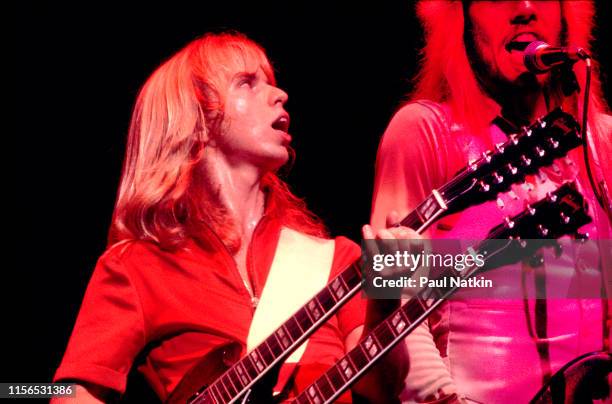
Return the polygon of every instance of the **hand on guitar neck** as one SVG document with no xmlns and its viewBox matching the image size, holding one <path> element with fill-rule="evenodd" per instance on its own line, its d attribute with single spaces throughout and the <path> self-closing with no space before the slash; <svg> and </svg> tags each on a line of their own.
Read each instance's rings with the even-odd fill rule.
<svg viewBox="0 0 612 404">
<path fill-rule="evenodd" d="M 404 344 L 399 344 L 386 357 L 355 385 L 353 389 L 354 394 L 367 398 L 371 402 L 382 402 L 387 403 L 396 400 L 404 385 L 404 380 L 408 370 L 408 354 Z M 387 216 L 386 224 L 387 228 L 376 231 L 369 225 L 362 226 L 362 235 L 364 240 L 369 240 L 366 244 L 366 257 L 371 257 L 377 254 L 393 254 L 398 251 L 409 251 L 421 249 L 421 236 L 415 231 L 406 227 L 396 225 L 402 220 L 398 213 L 394 211 Z M 367 304 L 365 321 L 364 326 L 353 332 L 347 339 L 346 348 L 350 350 L 356 347 L 358 342 L 367 335 L 382 321 L 400 306 L 401 302 L 399 293 L 396 299 L 369 299 Z M 392 268 L 385 268 L 395 276 L 402 273 Z M 366 271 L 365 277 L 373 275 L 370 271 Z M 376 273 L 384 277 L 386 273 Z M 394 379 L 388 376 L 395 375 Z"/>
</svg>

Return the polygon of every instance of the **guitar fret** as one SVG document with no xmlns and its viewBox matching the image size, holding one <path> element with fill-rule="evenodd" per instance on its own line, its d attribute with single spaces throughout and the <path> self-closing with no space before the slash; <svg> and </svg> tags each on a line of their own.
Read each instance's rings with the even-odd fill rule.
<svg viewBox="0 0 612 404">
<path fill-rule="evenodd" d="M 373 333 L 376 338 L 376 340 L 380 343 L 381 347 L 385 347 L 392 343 L 395 338 L 393 331 L 393 329 L 387 320 L 382 322 L 379 326 L 375 328 Z"/>
<path fill-rule="evenodd" d="M 356 348 L 349 352 L 348 356 L 355 367 L 355 370 L 358 370 L 364 367 L 369 361 L 369 360 L 363 346 L 363 341 L 361 341 Z"/>
<path fill-rule="evenodd" d="M 351 360 L 350 355 L 346 355 L 338 364 L 340 372 L 345 381 L 347 381 L 353 377 L 356 371 L 356 370 Z"/>
<path fill-rule="evenodd" d="M 324 399 L 321 395 L 316 384 L 311 384 L 306 390 L 308 397 L 313 404 L 323 404 L 324 400 Z"/>
<path fill-rule="evenodd" d="M 326 286 L 315 298 L 322 309 L 326 313 L 330 311 L 334 307 L 336 302 L 330 290 Z"/>
<path fill-rule="evenodd" d="M 259 374 L 255 365 L 250 355 L 247 355 L 245 359 L 240 362 L 244 363 L 247 373 L 251 380 L 258 376 Z"/>
<path fill-rule="evenodd" d="M 261 357 L 262 361 L 266 366 L 270 364 L 274 361 L 275 357 L 266 342 L 265 340 L 264 343 L 260 344 L 256 349 Z"/>
<path fill-rule="evenodd" d="M 324 313 L 316 298 L 314 298 L 308 302 L 306 308 L 314 322 L 318 321 Z"/>
<path fill-rule="evenodd" d="M 239 391 L 234 385 L 231 379 L 228 375 L 227 373 L 221 378 L 221 382 L 225 389 L 230 395 L 231 397 L 236 396 Z"/>
<path fill-rule="evenodd" d="M 302 307 L 294 316 L 294 317 L 297 321 L 298 324 L 304 333 L 307 329 L 309 329 L 313 324 L 313 322 L 308 313 L 308 311 L 303 308 Z"/>
<path fill-rule="evenodd" d="M 302 336 L 303 332 L 301 327 L 295 316 L 292 316 L 286 323 L 286 330 L 288 331 L 288 335 L 291 337 L 292 341 L 296 341 L 298 338 Z"/>
<path fill-rule="evenodd" d="M 238 392 L 239 392 L 243 389 L 244 385 L 241 379 L 237 373 L 235 368 L 230 368 L 227 373 L 230 380 L 237 391 Z"/>
<path fill-rule="evenodd" d="M 274 359 L 278 358 L 283 352 L 283 348 L 280 343 L 275 333 L 273 333 L 264 341 L 272 353 L 274 357 Z"/>
<path fill-rule="evenodd" d="M 391 319 L 391 328 L 395 331 L 396 335 L 399 335 L 405 328 L 408 324 L 408 321 L 403 312 L 403 310 L 398 310 L 396 312 Z"/>
<path fill-rule="evenodd" d="M 219 392 L 218 393 L 218 389 L 215 384 L 213 384 L 206 390 L 210 392 L 210 395 L 215 403 L 218 404 L 223 404 L 224 402 Z M 214 390 L 217 389 L 217 391 Z"/>
<path fill-rule="evenodd" d="M 333 281 L 332 281 L 331 285 L 330 285 L 332 293 L 336 301 L 340 301 L 344 296 L 347 292 L 348 289 L 345 284 L 341 276 L 340 276 Z"/>
<path fill-rule="evenodd" d="M 222 383 L 217 382 L 213 385 L 213 389 L 214 387 L 218 393 L 218 397 L 222 398 L 221 399 L 220 402 L 223 403 L 230 402 L 228 401 L 232 398 L 231 397 L 227 392 L 224 387 Z M 219 384 L 221 384 L 221 387 L 219 387 Z"/>
<path fill-rule="evenodd" d="M 413 298 L 406 304 L 402 311 L 403 311 L 410 324 L 414 323 L 424 312 L 423 307 L 418 298 Z"/>
<path fill-rule="evenodd" d="M 243 361 L 239 361 L 234 367 L 235 370 L 238 376 L 242 383 L 243 387 L 249 384 L 252 380 L 247 373 L 242 362 Z"/>
<path fill-rule="evenodd" d="M 328 377 L 324 374 L 319 380 L 315 382 L 316 385 L 319 391 L 324 399 L 328 399 L 330 397 L 334 394 L 335 390 L 327 378 Z"/>
<path fill-rule="evenodd" d="M 327 371 L 326 375 L 330 381 L 335 391 L 336 390 L 337 390 L 343 386 L 345 380 L 342 373 L 338 368 L 336 364 Z"/>
<path fill-rule="evenodd" d="M 362 278 L 361 275 L 361 269 L 356 264 L 352 264 L 349 269 L 343 272 L 340 276 L 344 282 L 344 285 L 347 289 L 347 291 L 360 284 Z"/>
<path fill-rule="evenodd" d="M 372 333 L 365 338 L 360 345 L 369 359 L 373 358 L 379 353 L 380 349 L 380 344 L 376 339 L 374 333 Z"/>
<path fill-rule="evenodd" d="M 254 349 L 249 355 L 250 358 L 258 373 L 260 373 L 265 369 L 266 365 L 266 363 L 262 360 L 260 355 L 257 349 Z"/>
<path fill-rule="evenodd" d="M 284 324 L 276 331 L 276 334 L 280 343 L 284 349 L 286 349 L 292 344 L 292 340 L 290 335 L 288 333 L 286 328 Z"/>
</svg>

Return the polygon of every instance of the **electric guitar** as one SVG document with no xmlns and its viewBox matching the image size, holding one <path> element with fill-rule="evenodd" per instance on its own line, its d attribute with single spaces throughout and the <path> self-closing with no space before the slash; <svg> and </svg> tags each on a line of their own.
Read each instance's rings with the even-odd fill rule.
<svg viewBox="0 0 612 404">
<path fill-rule="evenodd" d="M 249 397 L 256 397 L 259 390 L 270 390 L 281 363 L 344 304 L 360 290 L 362 281 L 360 264 L 356 261 L 335 278 L 257 347 L 240 360 L 241 346 L 237 343 L 222 347 L 201 359 L 183 378 L 168 399 L 167 403 L 224 403 L 247 402 Z M 571 115 L 556 109 L 519 133 L 511 135 L 506 142 L 496 145 L 495 150 L 485 152 L 481 158 L 471 162 L 446 184 L 430 194 L 421 204 L 400 223 L 422 233 L 436 220 L 448 214 L 495 198 L 499 192 L 507 191 L 512 183 L 521 182 L 526 175 L 534 173 L 540 168 L 551 164 L 555 159 L 566 155 L 568 151 L 581 145 L 580 127 Z M 226 371 L 219 373 L 212 364 L 218 364 Z"/>
<path fill-rule="evenodd" d="M 483 267 L 474 266 L 459 273 L 461 279 L 467 279 L 478 273 L 515 262 L 518 259 L 530 257 L 536 251 L 545 246 L 554 246 L 558 237 L 574 233 L 581 227 L 592 220 L 587 213 L 588 206 L 582 195 L 578 192 L 574 183 L 566 183 L 544 199 L 530 206 L 522 212 L 492 229 L 485 240 L 472 249 L 477 253 L 483 254 L 485 263 Z M 331 403 L 335 400 L 371 368 L 377 361 L 410 333 L 423 321 L 447 298 L 459 289 L 457 285 L 424 289 L 394 312 L 359 342 L 357 346 L 349 352 L 325 373 L 295 398 L 291 403 L 304 404 L 324 404 Z M 500 245 L 500 239 L 508 239 Z"/>
</svg>

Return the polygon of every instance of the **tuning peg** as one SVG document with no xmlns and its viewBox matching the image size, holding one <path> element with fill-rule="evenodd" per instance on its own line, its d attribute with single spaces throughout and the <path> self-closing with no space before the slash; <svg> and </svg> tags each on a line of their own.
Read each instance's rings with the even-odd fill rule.
<svg viewBox="0 0 612 404">
<path fill-rule="evenodd" d="M 496 184 L 500 184 L 502 183 L 504 179 L 503 176 L 499 175 L 495 170 L 492 174 L 493 178 L 494 177 Z"/>
<path fill-rule="evenodd" d="M 528 243 L 527 242 L 527 241 L 520 238 L 520 236 L 517 236 L 516 239 L 518 242 L 521 248 L 526 248 Z"/>
<path fill-rule="evenodd" d="M 510 134 L 509 137 L 511 141 L 514 145 L 517 145 L 519 143 L 519 139 L 517 135 L 517 134 L 512 133 L 514 134 Z"/>
<path fill-rule="evenodd" d="M 570 222 L 570 217 L 569 217 L 562 212 L 561 211 L 560 216 L 562 223 L 567 224 Z"/>
<path fill-rule="evenodd" d="M 491 162 L 491 152 L 487 150 L 488 151 L 486 151 L 482 153 L 482 157 L 484 158 L 487 163 Z"/>
<path fill-rule="evenodd" d="M 503 143 L 496 143 L 495 145 L 495 149 L 496 149 L 498 153 L 502 153 L 504 152 L 504 148 Z"/>
<path fill-rule="evenodd" d="M 482 180 L 481 181 L 480 179 L 479 184 L 481 188 L 481 191 L 486 192 L 488 192 L 490 190 L 490 186 Z"/>
<path fill-rule="evenodd" d="M 504 209 L 505 205 L 504 201 L 500 198 L 498 197 L 496 201 L 496 203 L 499 209 Z"/>
<path fill-rule="evenodd" d="M 551 138 L 548 138 L 547 141 L 551 146 L 553 149 L 557 149 L 559 146 L 559 142 Z"/>
<path fill-rule="evenodd" d="M 557 195 L 554 194 L 550 192 L 547 192 L 546 197 L 546 198 L 549 202 L 553 202 L 553 203 L 557 201 Z"/>
<path fill-rule="evenodd" d="M 522 155 L 521 156 L 521 160 L 526 167 L 530 166 L 531 164 L 531 159 L 527 158 L 524 154 Z"/>
<path fill-rule="evenodd" d="M 536 209 L 532 206 L 529 204 L 527 204 L 526 207 L 527 212 L 532 216 L 534 216 L 536 212 Z"/>
<path fill-rule="evenodd" d="M 508 216 L 507 215 L 504 219 L 505 223 L 507 228 L 510 229 L 514 228 L 515 224 L 515 222 Z"/>
<path fill-rule="evenodd" d="M 512 166 L 512 164 L 508 163 L 506 166 L 509 172 L 513 175 L 517 174 L 518 170 L 516 167 Z"/>
<path fill-rule="evenodd" d="M 478 160 L 474 159 L 470 159 L 468 162 L 469 169 L 472 171 L 476 171 L 478 167 L 477 166 L 476 161 Z"/>
<path fill-rule="evenodd" d="M 534 150 L 539 157 L 543 157 L 546 153 L 545 150 L 542 149 L 538 146 L 537 145 L 534 149 Z"/>
<path fill-rule="evenodd" d="M 538 224 L 537 228 L 540 235 L 540 236 L 545 237 L 549 234 L 549 230 L 540 224 Z"/>
<path fill-rule="evenodd" d="M 532 130 L 526 127 L 523 127 L 522 130 L 525 136 L 530 137 L 532 134 Z"/>
<path fill-rule="evenodd" d="M 547 125 L 546 121 L 545 121 L 540 118 L 539 119 L 538 117 L 537 122 L 542 129 L 544 129 Z"/>
</svg>

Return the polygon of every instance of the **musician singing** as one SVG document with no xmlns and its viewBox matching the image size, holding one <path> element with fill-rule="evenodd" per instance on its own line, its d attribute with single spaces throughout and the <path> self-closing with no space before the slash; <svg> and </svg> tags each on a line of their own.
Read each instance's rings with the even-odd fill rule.
<svg viewBox="0 0 612 404">
<path fill-rule="evenodd" d="M 232 341 L 241 343 L 245 351 L 256 333 L 264 337 L 282 323 L 283 318 L 272 328 L 270 323 L 278 310 L 306 303 L 290 301 L 310 290 L 307 299 L 361 255 L 358 246 L 344 237 L 329 240 L 322 224 L 275 174 L 292 156 L 289 115 L 284 108 L 288 95 L 276 85 L 273 70 L 262 48 L 241 34 L 205 34 L 174 55 L 153 73 L 139 93 L 131 122 L 122 177 L 110 231 L 110 244 L 95 268 L 64 357 L 54 379 L 78 382 L 77 403 L 104 401 L 125 391 L 128 372 L 135 365 L 163 401 L 171 394 L 185 373 L 208 353 Z M 311 336 L 288 380 L 294 380 L 290 391 L 299 391 L 356 344 L 362 334 L 397 306 L 400 302 L 366 304 L 356 296 Z M 379 366 L 354 387 L 354 392 L 374 402 L 389 402 L 400 392 L 407 366 L 404 347 L 399 347 Z M 378 234 L 385 238 L 414 236 L 407 229 L 395 229 Z M 364 227 L 364 236 L 373 237 L 372 229 Z"/>
<path fill-rule="evenodd" d="M 556 107 L 561 106 L 579 120 L 582 115 L 582 93 L 564 94 L 562 85 L 569 75 L 557 69 L 538 75 L 528 72 L 523 62 L 525 46 L 534 41 L 543 41 L 553 46 L 574 45 L 589 51 L 595 4 L 589 1 L 479 1 L 423 0 L 416 5 L 425 33 L 422 64 L 415 80 L 411 101 L 397 112 L 386 129 L 378 150 L 372 212 L 373 226 L 383 226 L 386 213 L 393 209 L 404 215 L 412 211 L 430 192 L 448 181 L 458 170 L 483 153 Z M 610 301 L 605 299 L 557 299 L 537 300 L 525 293 L 524 298 L 501 300 L 456 299 L 446 303 L 406 340 L 411 364 L 403 397 L 406 402 L 466 402 L 483 403 L 528 402 L 544 382 L 565 363 L 582 353 L 610 348 Z M 433 238 L 484 239 L 491 227 L 541 198 L 567 180 L 576 180 L 580 190 L 588 199 L 593 223 L 582 230 L 592 238 L 609 239 L 611 233 L 605 210 L 599 206 L 587 179 L 582 150 L 578 149 L 510 190 L 497 199 L 444 218 L 430 229 L 428 236 Z M 595 72 L 592 83 L 588 118 L 591 164 L 598 192 L 604 194 L 604 180 L 611 184 L 612 119 L 602 98 L 599 80 Z M 609 251 L 578 252 L 562 277 L 597 274 L 604 285 L 610 269 Z M 538 279 L 559 272 L 553 259 L 543 263 L 517 265 L 516 274 L 524 277 L 526 288 Z M 573 68 L 581 88 L 585 88 L 584 63 L 576 63 Z M 549 287 L 554 287 L 553 280 L 546 277 Z"/>
</svg>

